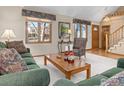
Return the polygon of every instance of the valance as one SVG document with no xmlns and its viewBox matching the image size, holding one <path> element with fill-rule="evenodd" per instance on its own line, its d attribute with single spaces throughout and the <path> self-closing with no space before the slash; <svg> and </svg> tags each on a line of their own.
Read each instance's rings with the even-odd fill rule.
<svg viewBox="0 0 124 93">
<path fill-rule="evenodd" d="M 54 20 L 55 22 L 56 18 L 56 15 L 54 15 L 46 13 L 34 11 L 30 10 L 22 9 L 22 16 L 25 16 L 32 17 L 45 19 Z"/>
<path fill-rule="evenodd" d="M 91 25 L 91 21 L 83 20 L 75 18 L 73 19 L 73 23 L 77 23 L 84 24 Z"/>
</svg>

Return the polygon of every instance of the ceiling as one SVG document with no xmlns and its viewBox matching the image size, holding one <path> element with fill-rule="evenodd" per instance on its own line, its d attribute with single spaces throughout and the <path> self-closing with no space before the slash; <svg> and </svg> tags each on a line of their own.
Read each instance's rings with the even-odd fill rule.
<svg viewBox="0 0 124 93">
<path fill-rule="evenodd" d="M 50 13 L 52 14 L 56 14 L 68 16 L 75 18 L 78 18 L 88 20 L 95 22 L 100 22 L 104 16 L 110 13 L 112 13 L 118 9 L 120 7 L 118 6 L 24 6 L 25 9 L 28 9 L 36 11 Z"/>
</svg>

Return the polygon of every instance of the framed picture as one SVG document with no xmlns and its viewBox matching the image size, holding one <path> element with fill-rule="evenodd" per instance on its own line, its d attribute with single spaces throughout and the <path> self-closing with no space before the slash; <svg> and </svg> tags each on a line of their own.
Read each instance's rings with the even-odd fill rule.
<svg viewBox="0 0 124 93">
<path fill-rule="evenodd" d="M 63 39 L 65 42 L 68 38 L 68 31 L 70 28 L 70 23 L 68 22 L 59 22 L 58 27 L 58 35 L 59 39 Z"/>
</svg>

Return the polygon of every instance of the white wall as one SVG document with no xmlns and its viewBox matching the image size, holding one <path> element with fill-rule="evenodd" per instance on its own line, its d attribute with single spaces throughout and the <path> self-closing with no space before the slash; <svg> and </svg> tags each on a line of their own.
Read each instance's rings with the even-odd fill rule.
<svg viewBox="0 0 124 93">
<path fill-rule="evenodd" d="M 15 40 L 21 40 L 25 41 L 25 19 L 26 18 L 22 17 L 21 13 L 22 7 L 2 7 L 1 5 L 0 10 L 0 33 L 2 33 L 5 29 L 10 28 L 8 29 L 13 29 L 15 32 L 16 36 Z M 41 54 L 56 53 L 58 52 L 57 44 L 58 40 L 57 41 L 58 37 L 58 23 L 59 21 L 66 22 L 70 22 L 71 24 L 71 29 L 73 30 L 74 28 L 72 22 L 72 20 L 73 18 L 65 16 L 60 15 L 56 15 L 56 21 L 52 21 L 52 43 L 46 44 L 25 44 L 27 45 L 25 46 L 30 48 L 32 53 L 37 54 Z M 89 38 L 87 48 L 91 48 L 90 31 L 89 34 Z M 5 41 L 5 40 L 0 38 L 0 41 Z"/>
</svg>

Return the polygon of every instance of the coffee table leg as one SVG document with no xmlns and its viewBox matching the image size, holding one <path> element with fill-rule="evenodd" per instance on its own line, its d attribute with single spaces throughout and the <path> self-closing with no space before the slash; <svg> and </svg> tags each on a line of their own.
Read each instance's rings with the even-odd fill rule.
<svg viewBox="0 0 124 93">
<path fill-rule="evenodd" d="M 87 70 L 87 75 L 86 79 L 89 79 L 91 75 L 91 66 L 90 64 Z"/>
<path fill-rule="evenodd" d="M 67 72 L 66 74 L 66 78 L 70 80 L 71 78 L 71 73 Z"/>
<path fill-rule="evenodd" d="M 44 65 L 47 65 L 47 59 L 45 55 L 44 58 Z"/>
</svg>

